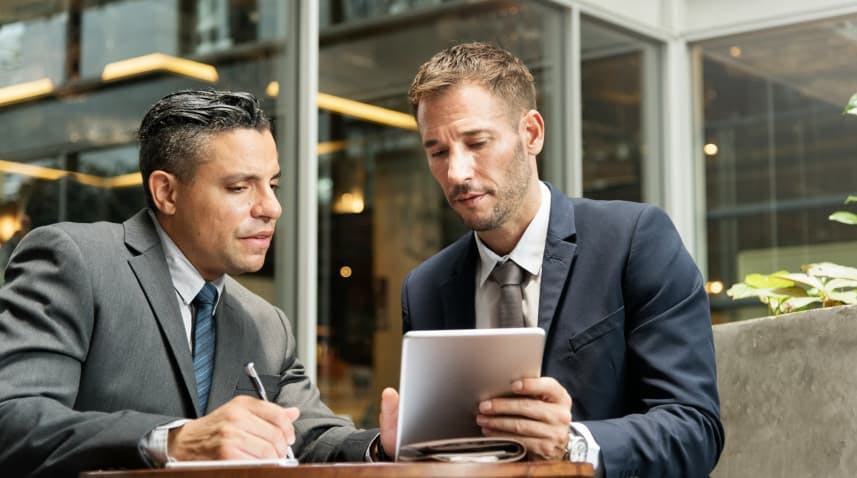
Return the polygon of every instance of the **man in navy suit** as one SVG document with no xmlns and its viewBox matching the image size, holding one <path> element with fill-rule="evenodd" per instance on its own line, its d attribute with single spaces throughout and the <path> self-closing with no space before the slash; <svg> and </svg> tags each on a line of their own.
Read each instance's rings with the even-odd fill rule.
<svg viewBox="0 0 857 478">
<path fill-rule="evenodd" d="M 546 329 L 547 337 L 542 377 L 515 382 L 516 397 L 485 400 L 476 419 L 485 435 L 513 435 L 526 442 L 531 459 L 589 461 L 595 465 L 597 476 L 705 476 L 714 468 L 723 445 L 709 307 L 699 271 L 666 214 L 654 206 L 626 202 L 571 199 L 538 178 L 536 157 L 542 150 L 545 126 L 536 106 L 533 77 L 520 60 L 500 48 L 480 42 L 449 47 L 420 67 L 409 91 L 430 169 L 454 210 L 474 233 L 469 233 L 413 270 L 404 282 L 402 293 L 404 330 L 496 327 L 502 292 L 491 271 L 511 260 L 522 270 L 520 309 L 521 325 Z M 385 406 L 390 408 L 397 398 L 391 390 L 385 391 Z"/>
</svg>

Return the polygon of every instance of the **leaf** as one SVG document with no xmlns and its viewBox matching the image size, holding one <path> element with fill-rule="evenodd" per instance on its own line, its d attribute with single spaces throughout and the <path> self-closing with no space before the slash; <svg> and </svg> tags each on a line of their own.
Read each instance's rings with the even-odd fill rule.
<svg viewBox="0 0 857 478">
<path fill-rule="evenodd" d="M 824 290 L 824 284 L 820 280 L 813 276 L 803 273 L 788 273 L 786 274 L 778 275 L 777 278 L 785 279 L 811 288 L 815 288 L 819 289 Z"/>
<path fill-rule="evenodd" d="M 845 288 L 857 289 L 857 280 L 835 278 L 828 281 L 824 286 L 833 293 L 839 289 L 847 289 Z"/>
<path fill-rule="evenodd" d="M 806 289 L 799 287 L 795 286 L 786 288 L 770 289 L 765 290 L 767 295 L 779 297 L 784 298 L 795 298 L 806 297 L 810 295 Z"/>
<path fill-rule="evenodd" d="M 737 283 L 730 287 L 726 292 L 733 300 L 737 300 L 752 297 L 758 297 L 759 289 L 751 287 L 746 284 L 742 282 L 743 283 Z"/>
<path fill-rule="evenodd" d="M 849 100 L 842 114 L 848 114 L 857 115 L 857 93 L 854 93 Z"/>
<path fill-rule="evenodd" d="M 810 275 L 817 277 L 824 277 L 834 279 L 845 279 L 857 281 L 857 268 L 839 265 L 834 263 L 825 262 L 823 263 L 810 264 L 802 267 L 802 269 Z"/>
<path fill-rule="evenodd" d="M 817 297 L 794 297 L 786 300 L 779 306 L 781 310 L 786 313 L 806 309 L 812 304 L 821 303 L 821 298 Z"/>
<path fill-rule="evenodd" d="M 857 202 L 857 196 L 849 195 L 844 202 L 844 204 L 852 203 L 853 202 Z"/>
<path fill-rule="evenodd" d="M 841 302 L 845 304 L 857 304 L 857 292 L 853 291 L 846 292 L 833 292 L 830 294 L 830 298 L 837 301 Z"/>
<path fill-rule="evenodd" d="M 849 225 L 853 225 L 857 224 L 857 214 L 846 211 L 836 211 L 828 217 L 829 220 Z"/>
<path fill-rule="evenodd" d="M 788 272 L 786 271 L 779 271 L 769 275 L 765 275 L 756 273 L 747 275 L 744 282 L 750 286 L 759 289 L 765 289 L 786 288 L 794 286 L 794 283 L 790 280 L 781 278 Z"/>
</svg>

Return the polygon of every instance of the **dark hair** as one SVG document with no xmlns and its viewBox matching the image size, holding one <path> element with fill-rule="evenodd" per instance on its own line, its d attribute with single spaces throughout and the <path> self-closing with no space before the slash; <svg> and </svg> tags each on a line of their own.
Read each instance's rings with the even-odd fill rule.
<svg viewBox="0 0 857 478">
<path fill-rule="evenodd" d="M 443 50 L 421 65 L 409 89 L 408 98 L 414 114 L 418 113 L 419 104 L 421 99 L 438 95 L 452 87 L 467 82 L 472 82 L 485 87 L 492 93 L 507 103 L 511 113 L 523 112 L 536 108 L 536 94 L 534 78 L 531 73 L 521 60 L 506 50 L 494 44 L 483 42 L 472 42 L 452 46 Z"/>
<path fill-rule="evenodd" d="M 251 93 L 208 90 L 183 90 L 164 96 L 149 109 L 142 120 L 138 134 L 140 144 L 139 163 L 147 205 L 155 209 L 148 181 L 152 171 L 162 170 L 175 175 L 180 181 L 189 181 L 193 176 L 196 166 L 205 157 L 206 142 L 214 134 L 234 129 L 247 128 L 263 131 L 271 128 L 270 121 L 261 109 L 257 98 Z"/>
</svg>

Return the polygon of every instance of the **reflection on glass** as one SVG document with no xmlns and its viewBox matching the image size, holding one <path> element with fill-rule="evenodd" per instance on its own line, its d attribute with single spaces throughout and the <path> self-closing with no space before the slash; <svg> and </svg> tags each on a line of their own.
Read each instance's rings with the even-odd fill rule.
<svg viewBox="0 0 857 478">
<path fill-rule="evenodd" d="M 324 399 L 335 411 L 352 416 L 359 423 L 372 426 L 377 419 L 376 407 L 381 388 L 398 383 L 401 334 L 400 290 L 405 274 L 466 231 L 447 203 L 429 172 L 419 138 L 412 125 L 391 126 L 389 122 L 345 111 L 341 114 L 321 110 L 319 122 L 319 217 L 318 382 Z M 495 41 L 522 58 L 536 76 L 540 108 L 548 125 L 548 142 L 560 138 L 559 124 L 554 122 L 559 68 L 554 57 L 560 36 L 560 16 L 554 8 L 535 2 L 349 2 L 322 2 L 322 24 L 326 7 L 338 26 L 320 33 L 319 89 L 322 93 L 409 114 L 406 92 L 419 65 L 435 53 L 453 43 L 476 40 Z M 406 11 L 425 14 L 418 23 L 391 14 Z M 540 168 L 562 159 L 550 156 L 551 144 L 540 157 Z M 381 22 L 377 28 L 362 29 L 359 21 L 372 17 Z"/>
<path fill-rule="evenodd" d="M 706 190 L 709 280 L 731 285 L 751 272 L 769 273 L 781 269 L 797 270 L 801 264 L 825 260 L 856 266 L 854 251 L 857 246 L 857 228 L 827 221 L 828 214 L 840 208 L 847 194 L 854 194 L 857 181 L 857 122 L 841 115 L 842 108 L 856 88 L 857 66 L 851 59 L 857 54 L 857 16 L 838 20 L 771 30 L 698 44 L 703 72 L 700 102 L 704 108 L 703 144 L 716 145 L 697 157 L 704 162 Z M 725 321 L 765 314 L 765 309 L 754 304 L 738 308 L 723 294 L 711 296 L 715 320 Z"/>
<path fill-rule="evenodd" d="M 0 88 L 43 79 L 48 79 L 55 85 L 63 82 L 65 74 L 65 55 L 67 16 L 65 12 L 54 11 L 55 5 L 34 5 L 33 8 L 39 15 L 19 19 L 3 17 L 8 23 L 0 21 Z"/>
<path fill-rule="evenodd" d="M 16 241 L 16 231 L 61 221 L 122 221 L 145 206 L 137 166 L 136 132 L 143 114 L 156 100 L 171 91 L 205 87 L 249 91 L 260 97 L 266 112 L 278 122 L 277 99 L 264 95 L 266 86 L 277 79 L 276 57 L 281 56 L 283 45 L 264 41 L 283 39 L 286 3 L 275 0 L 224 1 L 220 0 L 84 0 L 80 2 L 27 2 L 27 8 L 0 11 L 0 86 L 48 76 L 61 93 L 0 108 L 0 260 Z M 143 72 L 124 79 L 103 83 L 100 76 L 106 64 L 156 52 L 182 58 L 205 54 L 205 60 L 217 68 L 217 79 L 211 82 L 191 78 L 168 71 Z M 274 301 L 272 250 L 261 272 L 238 279 L 266 299 Z"/>
<path fill-rule="evenodd" d="M 643 128 L 643 102 L 655 100 L 643 97 L 643 58 L 641 42 L 612 29 L 590 21 L 583 21 L 581 30 L 582 60 L 581 70 L 582 106 L 583 196 L 594 199 L 615 199 L 657 202 L 657 198 L 644 197 L 643 190 L 644 162 L 655 160 L 646 157 L 646 140 Z"/>
</svg>

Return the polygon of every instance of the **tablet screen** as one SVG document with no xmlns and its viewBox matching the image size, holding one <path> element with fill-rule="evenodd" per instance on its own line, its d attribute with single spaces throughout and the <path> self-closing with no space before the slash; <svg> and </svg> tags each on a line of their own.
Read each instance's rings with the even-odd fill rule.
<svg viewBox="0 0 857 478">
<path fill-rule="evenodd" d="M 516 328 L 479 329 L 407 332 L 403 339 L 396 455 L 403 444 L 442 439 L 481 436 L 481 431 L 475 420 L 479 402 L 489 398 L 512 394 L 511 383 L 517 379 L 540 377 L 545 336 L 543 328 Z"/>
</svg>

